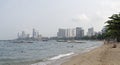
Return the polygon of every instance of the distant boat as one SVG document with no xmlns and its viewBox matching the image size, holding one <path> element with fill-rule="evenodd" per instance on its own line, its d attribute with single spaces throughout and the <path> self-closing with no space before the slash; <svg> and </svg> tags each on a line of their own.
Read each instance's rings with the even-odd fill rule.
<svg viewBox="0 0 120 65">
<path fill-rule="evenodd" d="M 57 42 L 68 42 L 65 40 L 57 40 Z"/>
<path fill-rule="evenodd" d="M 47 39 L 43 39 L 42 41 L 49 41 Z"/>
</svg>

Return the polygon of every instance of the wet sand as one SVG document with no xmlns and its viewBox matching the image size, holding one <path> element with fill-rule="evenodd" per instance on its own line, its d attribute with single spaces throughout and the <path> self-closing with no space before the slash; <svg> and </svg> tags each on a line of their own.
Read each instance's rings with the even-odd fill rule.
<svg viewBox="0 0 120 65">
<path fill-rule="evenodd" d="M 106 44 L 102 46 L 93 50 L 92 51 L 77 55 L 78 56 L 74 56 L 67 61 L 60 65 L 120 65 L 120 44 L 117 44 L 117 48 L 112 48 L 113 44 Z"/>
</svg>

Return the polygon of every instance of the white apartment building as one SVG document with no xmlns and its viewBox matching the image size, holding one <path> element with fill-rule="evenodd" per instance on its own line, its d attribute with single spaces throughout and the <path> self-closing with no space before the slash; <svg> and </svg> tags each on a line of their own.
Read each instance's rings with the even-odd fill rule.
<svg viewBox="0 0 120 65">
<path fill-rule="evenodd" d="M 72 29 L 68 28 L 70 29 L 59 29 L 57 33 L 57 37 L 60 38 L 69 38 L 77 36 L 76 35 L 76 29 Z"/>
<path fill-rule="evenodd" d="M 84 30 L 80 27 L 76 27 L 76 37 L 79 38 L 83 37 L 84 35 Z"/>
<path fill-rule="evenodd" d="M 87 33 L 87 37 L 88 36 L 90 37 L 94 35 L 94 28 L 92 27 L 93 28 L 89 28 Z"/>
<path fill-rule="evenodd" d="M 77 36 L 76 35 L 76 29 L 66 29 L 66 38 L 69 38 Z"/>
<path fill-rule="evenodd" d="M 59 29 L 57 33 L 57 37 L 60 38 L 65 38 L 66 36 L 66 30 L 64 29 Z"/>
</svg>

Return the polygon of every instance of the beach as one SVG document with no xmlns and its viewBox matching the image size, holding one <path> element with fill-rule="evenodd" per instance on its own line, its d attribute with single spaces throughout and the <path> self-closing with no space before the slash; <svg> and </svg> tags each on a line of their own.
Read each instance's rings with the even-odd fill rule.
<svg viewBox="0 0 120 65">
<path fill-rule="evenodd" d="M 86 52 L 82 54 L 77 55 L 70 58 L 70 59 L 60 65 L 120 65 L 120 61 L 119 63 L 120 57 L 120 44 L 117 44 L 117 48 L 112 48 L 113 44 L 106 44 L 98 48 L 96 48 L 88 52 Z"/>
</svg>

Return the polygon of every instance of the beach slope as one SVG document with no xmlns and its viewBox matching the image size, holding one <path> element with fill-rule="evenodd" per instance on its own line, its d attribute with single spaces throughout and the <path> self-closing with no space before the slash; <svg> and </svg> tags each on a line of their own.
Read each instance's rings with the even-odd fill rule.
<svg viewBox="0 0 120 65">
<path fill-rule="evenodd" d="M 89 52 L 88 52 L 81 54 L 78 55 L 73 57 L 68 61 L 67 61 L 64 63 L 60 65 L 120 65 L 120 44 L 117 44 L 117 48 L 112 48 L 112 44 L 106 44 L 108 45 L 104 45 Z"/>
</svg>

